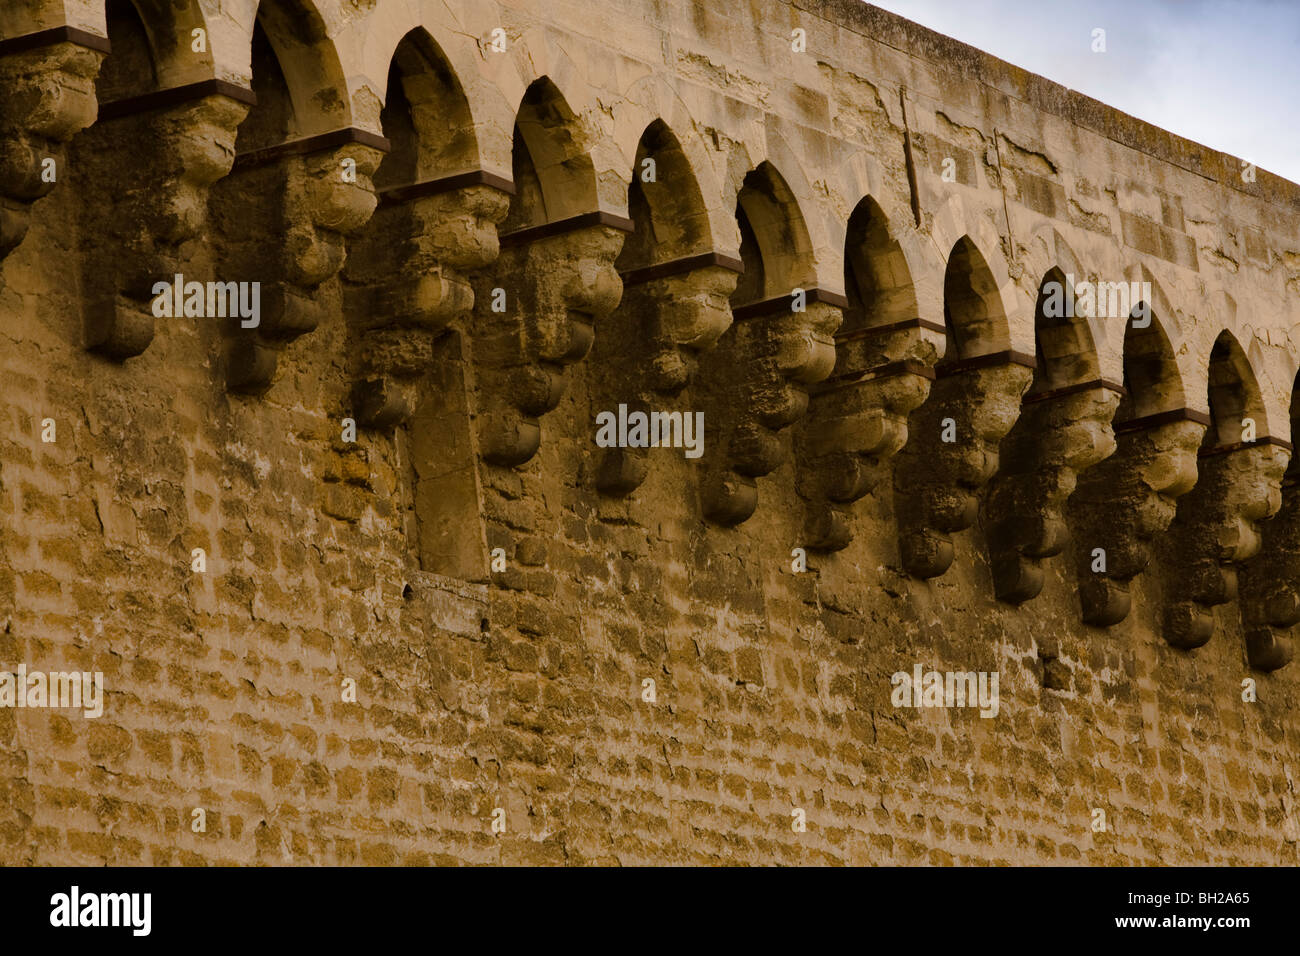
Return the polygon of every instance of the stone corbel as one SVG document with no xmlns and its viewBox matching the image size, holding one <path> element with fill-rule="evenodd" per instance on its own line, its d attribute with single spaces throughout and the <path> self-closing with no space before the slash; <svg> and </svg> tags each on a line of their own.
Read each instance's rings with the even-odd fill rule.
<svg viewBox="0 0 1300 956">
<path fill-rule="evenodd" d="M 777 468 L 785 456 L 778 433 L 802 417 L 808 409 L 808 387 L 826 379 L 835 365 L 834 334 L 849 303 L 844 296 L 819 289 L 803 290 L 803 311 L 794 311 L 800 297 L 791 294 L 734 308 L 730 341 L 708 386 L 716 399 L 706 411 L 706 423 L 719 451 L 710 456 L 703 493 L 703 509 L 707 519 L 725 526 L 735 526 L 750 518 L 757 506 L 756 480 Z"/>
<path fill-rule="evenodd" d="M 999 599 L 1017 605 L 1038 596 L 1044 584 L 1043 560 L 1061 553 L 1070 537 L 1064 511 L 1081 472 L 1108 458 L 1117 447 L 1110 423 L 1125 392 L 1120 384 L 1100 379 L 1024 395 L 1020 419 L 1001 446 L 1001 467 L 989 487 L 985 505 L 986 538 L 989 546 L 995 592 Z"/>
<path fill-rule="evenodd" d="M 829 552 L 844 549 L 852 539 L 850 513 L 852 504 L 880 487 L 889 474 L 892 459 L 907 443 L 909 415 L 928 397 L 945 331 L 944 326 L 918 318 L 836 334 L 836 365 L 828 379 L 811 389 L 809 414 L 799 439 L 800 493 L 810 503 L 805 533 L 808 548 Z"/>
<path fill-rule="evenodd" d="M 103 104 L 85 150 L 111 157 L 112 169 L 96 179 L 106 181 L 109 174 L 120 179 L 120 200 L 107 195 L 87 198 L 83 224 L 87 285 L 85 328 L 87 348 L 120 361 L 143 353 L 154 338 L 153 286 L 160 281 L 171 283 L 179 268 L 182 245 L 199 234 L 206 221 L 209 187 L 232 169 L 237 128 L 256 99 L 251 90 L 219 80 L 210 80 Z M 124 163 L 122 150 L 142 141 L 151 144 Z M 99 163 L 99 157 L 91 154 L 86 162 Z"/>
<path fill-rule="evenodd" d="M 477 284 L 476 323 L 473 336 L 474 360 L 480 370 L 481 402 L 477 421 L 481 453 L 487 461 L 510 468 L 527 462 L 540 446 L 540 417 L 558 406 L 565 388 L 565 369 L 587 355 L 594 338 L 594 327 L 619 303 L 622 287 L 614 262 L 632 225 L 631 220 L 601 211 L 503 234 L 494 278 L 484 278 Z M 492 312 L 493 287 L 505 290 L 505 312 Z"/>
<path fill-rule="evenodd" d="M 353 400 L 357 421 L 368 427 L 390 429 L 409 420 L 417 405 L 418 380 L 429 370 L 435 341 L 451 324 L 466 321 L 475 303 L 469 275 L 495 262 L 498 252 L 497 226 L 505 218 L 515 186 L 508 180 L 481 170 L 389 189 L 382 192 L 370 233 L 377 240 L 351 252 L 345 274 L 348 283 L 345 297 L 349 326 L 358 341 Z"/>
<path fill-rule="evenodd" d="M 1069 503 L 1083 620 L 1093 626 L 1108 627 L 1123 621 L 1131 607 L 1130 582 L 1148 567 L 1153 539 L 1167 529 L 1175 516 L 1176 500 L 1197 483 L 1197 453 L 1210 417 L 1190 409 L 1177 409 L 1114 423 L 1117 452 L 1084 473 Z"/>
<path fill-rule="evenodd" d="M 707 253 L 627 271 L 621 275 L 624 290 L 621 305 L 611 318 L 611 335 L 621 338 L 614 377 L 626 391 L 626 402 L 635 410 L 648 411 L 656 396 L 676 397 L 696 376 L 700 354 L 712 349 L 732 322 L 729 299 L 744 268 L 741 260 L 716 253 Z M 647 474 L 646 450 L 639 448 L 607 448 L 598 469 L 596 484 L 602 493 L 625 497 L 641 485 Z"/>
<path fill-rule="evenodd" d="M 28 229 L 31 205 L 64 178 L 63 147 L 74 135 L 94 122 L 96 111 L 95 78 L 110 47 L 107 38 L 66 26 L 0 40 L 0 261 L 21 242 Z M 46 159 L 54 159 L 53 176 L 46 175 Z"/>
<path fill-rule="evenodd" d="M 1289 663 L 1293 655 L 1292 629 L 1300 622 L 1300 462 L 1293 456 L 1283 482 L 1281 507 L 1276 515 L 1261 524 L 1262 542 L 1259 554 L 1241 566 L 1239 576 L 1241 594 L 1240 609 L 1248 659 L 1251 666 L 1262 671 L 1276 670 Z"/>
<path fill-rule="evenodd" d="M 1164 601 L 1163 635 L 1172 646 L 1189 649 L 1207 644 L 1214 632 L 1213 608 L 1237 598 L 1237 568 L 1260 551 L 1259 523 L 1277 512 L 1281 503 L 1281 482 L 1292 450 L 1289 443 L 1262 435 L 1257 441 L 1203 449 L 1199 453 L 1200 477 L 1179 507 L 1160 548 Z"/>
<path fill-rule="evenodd" d="M 1023 394 L 1032 381 L 1035 358 L 1031 355 L 1008 350 L 939 364 L 929 398 L 912 417 L 912 437 L 895 470 L 895 507 L 899 525 L 901 561 L 906 572 L 923 580 L 944 574 L 954 559 L 952 535 L 973 526 L 978 516 L 979 492 L 999 468 L 999 445 L 1019 416 Z M 945 432 L 955 440 L 944 442 Z"/>
<path fill-rule="evenodd" d="M 257 237 L 244 259 L 245 270 L 258 269 L 258 274 L 223 278 L 262 282 L 260 324 L 255 328 L 243 328 L 232 320 L 232 342 L 227 386 L 234 392 L 258 394 L 270 387 L 280 351 L 286 344 L 317 327 L 327 309 L 317 292 L 320 286 L 339 272 L 346 258 L 346 240 L 370 219 L 377 202 L 371 179 L 390 143 L 382 137 L 361 129 L 348 128 L 238 155 L 233 170 L 241 176 L 249 196 L 279 203 L 280 233 Z"/>
</svg>

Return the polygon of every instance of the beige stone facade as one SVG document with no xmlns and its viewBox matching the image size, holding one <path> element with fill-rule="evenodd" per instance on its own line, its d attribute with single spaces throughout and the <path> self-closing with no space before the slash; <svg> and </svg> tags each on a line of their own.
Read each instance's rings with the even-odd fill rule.
<svg viewBox="0 0 1300 956">
<path fill-rule="evenodd" d="M 102 717 L 61 706 L 0 706 L 0 864 L 1299 863 L 1300 698 L 1291 632 L 1300 619 L 1300 471 L 1289 466 L 1300 313 L 1300 188 L 853 0 L 110 0 L 14 0 L 0 8 L 0 671 L 103 673 Z M 997 674 L 997 710 L 897 706 L 898 675 L 921 671 Z M 604 447 L 597 422 L 618 410 L 703 419 L 702 447 Z"/>
</svg>

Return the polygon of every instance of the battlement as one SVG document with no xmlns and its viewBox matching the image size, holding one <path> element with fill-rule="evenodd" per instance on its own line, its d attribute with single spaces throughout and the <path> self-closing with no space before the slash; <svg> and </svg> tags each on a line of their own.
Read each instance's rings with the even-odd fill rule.
<svg viewBox="0 0 1300 956">
<path fill-rule="evenodd" d="M 0 704 L 0 863 L 1297 862 L 1300 821 L 1290 760 L 1300 739 L 1293 637 L 1300 618 L 1300 484 L 1291 441 L 1300 350 L 1300 187 L 854 0 L 731 4 L 646 0 L 600 3 L 361 0 L 18 0 L 0 15 L 0 671 L 102 673 L 102 715 Z M 980 707 L 923 695 L 924 674 L 967 675 Z"/>
</svg>

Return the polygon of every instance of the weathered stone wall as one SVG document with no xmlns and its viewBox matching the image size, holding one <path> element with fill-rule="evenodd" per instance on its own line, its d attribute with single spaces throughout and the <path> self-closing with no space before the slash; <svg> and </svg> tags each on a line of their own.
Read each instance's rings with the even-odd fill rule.
<svg viewBox="0 0 1300 956">
<path fill-rule="evenodd" d="M 811 2 L 330 0 L 19 0 L 0 17 L 0 670 L 103 672 L 104 716 L 65 709 L 0 709 L 0 863 L 1298 863 L 1300 706 L 1289 635 L 1300 616 L 1300 494 L 1288 469 L 1300 279 L 1300 187 L 1158 130 L 886 13 L 845 0 Z M 915 668 L 999 673 L 999 713 L 894 707 L 891 675 Z M 619 407 L 705 413 L 705 450 L 598 448 L 597 414 Z M 154 317 L 152 284 L 185 280 L 262 283 L 259 327 L 217 317 Z M 1051 320 L 1039 286 L 1062 279 L 1147 283 L 1146 316 Z"/>
</svg>

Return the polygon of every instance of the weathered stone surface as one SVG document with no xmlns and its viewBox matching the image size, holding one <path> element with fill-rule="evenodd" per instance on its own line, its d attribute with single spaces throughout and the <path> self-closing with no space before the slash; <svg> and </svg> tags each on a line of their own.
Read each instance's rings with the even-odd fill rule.
<svg viewBox="0 0 1300 956">
<path fill-rule="evenodd" d="M 977 520 L 979 505 L 978 493 L 999 468 L 999 445 L 1018 417 L 1021 397 L 1032 380 L 1032 371 L 1020 364 L 1003 363 L 942 376 L 933 384 L 929 398 L 913 416 L 909 427 L 913 444 L 902 453 L 895 475 L 895 491 L 900 527 L 900 548 L 903 565 L 910 574 L 925 579 L 945 573 L 956 555 L 950 535 L 969 529 Z"/>
<path fill-rule="evenodd" d="M 229 322 L 230 346 L 227 383 L 233 392 L 263 394 L 271 385 L 280 352 L 286 344 L 317 328 L 328 313 L 319 288 L 345 265 L 346 237 L 363 227 L 377 204 L 370 179 L 380 161 L 381 151 L 361 143 L 314 151 L 305 156 L 289 155 L 241 172 L 237 170 L 222 198 L 222 215 L 228 227 L 224 267 L 244 281 L 262 283 L 260 325 L 249 330 Z M 259 194 L 270 197 L 264 208 L 246 215 L 257 227 L 247 232 L 230 219 L 233 204 Z M 352 163 L 356 178 L 343 178 L 344 163 Z"/>
<path fill-rule="evenodd" d="M 1300 548 L 1288 416 L 1299 357 L 1300 187 L 1186 141 L 856 0 L 559 4 L 534 0 L 232 4 L 139 0 L 153 43 L 134 46 L 109 22 L 115 56 L 142 55 L 154 92 L 219 81 L 256 92 L 256 106 L 214 93 L 96 122 L 95 80 L 104 52 L 68 42 L 0 53 L 0 667 L 102 672 L 105 711 L 0 707 L 0 864 L 1298 864 L 1292 756 L 1300 747 L 1300 691 L 1291 657 Z M 1089 319 L 1051 347 L 1032 308 L 1050 269 L 1100 283 L 1144 282 L 1158 330 L 1134 333 L 1131 314 Z M 262 281 L 261 327 L 194 315 L 139 326 L 142 281 Z M 705 414 L 705 452 L 596 447 L 594 419 L 618 404 Z M 1000 675 L 999 713 L 894 706 L 895 675 L 915 669 Z M 30 30 L 100 15 L 98 3 L 49 4 Z M 207 55 L 168 39 L 207 26 Z M 39 179 L 46 155 L 60 159 L 57 185 Z M 677 272 L 620 278 L 689 259 Z"/>
<path fill-rule="evenodd" d="M 1071 504 L 1075 511 L 1077 563 L 1084 622 L 1107 627 L 1124 619 L 1132 607 L 1129 582 L 1146 569 L 1151 557 L 1151 541 L 1167 529 L 1176 512 L 1176 499 L 1190 490 L 1197 480 L 1196 455 L 1205 427 L 1197 422 L 1181 420 L 1119 435 L 1117 452 L 1087 473 Z M 1100 550 L 1107 566 L 1103 573 L 1091 570 Z"/>
<path fill-rule="evenodd" d="M 1065 505 L 1075 489 L 1078 474 L 1107 458 L 1117 447 L 1109 424 L 1120 402 L 1120 393 L 1106 387 L 1091 387 L 1061 395 L 1028 396 L 1015 428 L 1004 441 L 1000 450 L 1001 472 L 990 488 L 986 504 L 986 531 L 989 541 L 995 589 L 1000 598 L 1018 605 L 1040 594 L 1044 583 L 1042 561 L 1062 552 L 1070 538 L 1065 516 Z"/>
<path fill-rule="evenodd" d="M 722 347 L 727 357 L 711 367 L 709 399 L 705 401 L 706 422 L 714 422 L 709 439 L 717 449 L 710 460 L 702 491 L 704 514 L 711 520 L 730 527 L 749 519 L 757 505 L 756 479 L 774 472 L 786 455 L 777 434 L 801 418 L 808 407 L 807 387 L 825 379 L 834 365 L 833 333 L 840 323 L 840 308 L 823 302 L 807 303 L 804 309 L 796 312 L 783 300 L 770 300 L 773 308 L 735 323 Z"/>
<path fill-rule="evenodd" d="M 417 382 L 432 361 L 437 338 L 452 324 L 463 328 L 475 303 L 469 275 L 495 261 L 498 251 L 496 226 L 506 215 L 509 197 L 498 189 L 478 185 L 381 206 L 363 239 L 352 246 L 347 269 L 345 302 L 354 336 L 356 379 L 354 402 L 359 422 L 385 429 L 408 421 L 419 402 Z"/>
<path fill-rule="evenodd" d="M 813 391 L 807 425 L 801 436 L 801 493 L 810 500 L 807 541 L 814 549 L 832 551 L 845 548 L 853 537 L 848 505 L 886 486 L 892 457 L 907 444 L 909 415 L 927 399 L 933 379 L 933 366 L 938 352 L 935 333 L 912 323 L 908 328 L 880 332 L 867 326 L 836 338 L 836 366 L 824 386 Z"/>
<path fill-rule="evenodd" d="M 153 286 L 179 271 L 181 245 L 200 234 L 207 217 L 207 187 L 229 173 L 234 157 L 235 133 L 248 105 L 226 96 L 213 95 L 170 109 L 149 111 L 99 123 L 75 141 L 74 166 L 75 187 L 83 198 L 84 296 L 86 311 L 86 347 L 120 361 L 141 354 L 154 338 Z M 155 149 L 124 164 L 121 157 L 142 140 L 155 144 Z"/>
<path fill-rule="evenodd" d="M 1297 495 L 1296 479 L 1300 471 L 1300 461 L 1293 455 L 1282 485 L 1282 497 L 1279 512 L 1261 525 L 1262 541 L 1258 555 L 1241 565 L 1238 575 L 1240 611 L 1249 660 L 1252 666 L 1268 672 L 1287 665 L 1293 657 L 1294 629 L 1300 622 L 1300 499 Z"/>
<path fill-rule="evenodd" d="M 595 345 L 596 359 L 610 381 L 602 391 L 608 396 L 609 410 L 626 403 L 631 410 L 645 412 L 666 411 L 689 415 L 689 396 L 682 393 L 697 376 L 700 353 L 710 351 L 732 322 L 728 298 L 734 291 L 738 275 L 729 268 L 708 265 L 625 288 L 620 306 L 610 317 L 607 333 L 598 337 Z M 603 493 L 616 496 L 630 495 L 645 481 L 650 465 L 649 449 L 627 447 L 604 450 L 595 482 Z M 678 405 L 675 409 L 659 406 Z"/>
<path fill-rule="evenodd" d="M 474 326 L 475 356 L 484 386 L 484 404 L 478 420 L 479 438 L 485 459 L 495 464 L 514 466 L 524 464 L 535 454 L 541 442 L 540 417 L 557 408 L 565 392 L 565 369 L 585 357 L 593 342 L 598 323 L 617 305 L 623 289 L 613 264 L 624 239 L 622 231 L 604 226 L 589 226 L 557 236 L 540 238 L 502 251 L 491 281 L 478 285 L 479 308 Z M 507 310 L 500 315 L 491 310 L 492 289 L 507 289 Z"/>
<path fill-rule="evenodd" d="M 32 203 L 53 190 L 61 174 L 66 175 L 62 145 L 95 120 L 96 106 L 94 82 L 104 53 L 73 42 L 58 42 L 0 56 L 0 260 L 22 241 L 28 230 Z"/>
<path fill-rule="evenodd" d="M 1259 522 L 1276 514 L 1281 502 L 1281 481 L 1289 459 L 1289 452 L 1267 444 L 1201 457 L 1197 484 L 1180 502 L 1167 537 L 1163 540 L 1165 580 L 1163 585 L 1165 605 L 1164 636 L 1172 645 L 1185 648 L 1201 647 L 1214 635 L 1215 621 L 1210 609 L 1237 598 L 1237 568 L 1260 552 Z"/>
</svg>

